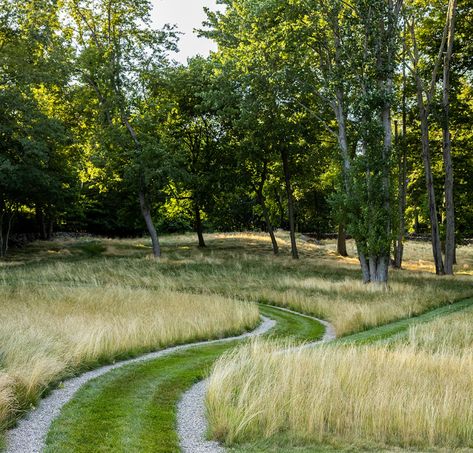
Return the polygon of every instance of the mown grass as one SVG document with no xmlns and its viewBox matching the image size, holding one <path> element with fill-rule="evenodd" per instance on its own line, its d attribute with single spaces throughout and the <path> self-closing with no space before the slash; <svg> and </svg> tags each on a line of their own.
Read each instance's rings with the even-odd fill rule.
<svg viewBox="0 0 473 453">
<path fill-rule="evenodd" d="M 236 346 L 236 342 L 197 347 L 149 362 L 120 368 L 90 382 L 80 389 L 72 401 L 65 406 L 59 418 L 54 422 L 48 435 L 46 452 L 153 452 L 173 453 L 179 451 L 178 439 L 175 431 L 177 402 L 186 389 L 206 375 L 214 361 L 225 352 Z M 264 306 L 260 308 L 263 314 L 277 320 L 277 325 L 266 335 L 270 338 L 289 338 L 295 342 L 315 341 L 323 335 L 323 327 L 316 321 Z"/>
</svg>

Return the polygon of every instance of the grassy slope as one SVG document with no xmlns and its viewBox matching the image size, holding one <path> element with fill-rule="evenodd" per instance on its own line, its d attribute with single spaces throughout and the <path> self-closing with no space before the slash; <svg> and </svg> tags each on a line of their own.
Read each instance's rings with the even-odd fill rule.
<svg viewBox="0 0 473 453">
<path fill-rule="evenodd" d="M 67 451 L 72 452 L 179 452 L 175 428 L 176 405 L 183 391 L 205 375 L 214 361 L 223 353 L 234 347 L 236 343 L 227 344 L 198 347 L 144 364 L 129 366 L 116 370 L 92 381 L 83 387 L 72 401 L 65 406 L 59 418 L 54 422 L 47 439 L 47 452 Z M 261 306 L 261 312 L 277 321 L 277 326 L 268 334 L 272 338 L 291 338 L 295 341 L 315 341 L 323 335 L 323 328 L 318 322 L 269 307 Z"/>
</svg>

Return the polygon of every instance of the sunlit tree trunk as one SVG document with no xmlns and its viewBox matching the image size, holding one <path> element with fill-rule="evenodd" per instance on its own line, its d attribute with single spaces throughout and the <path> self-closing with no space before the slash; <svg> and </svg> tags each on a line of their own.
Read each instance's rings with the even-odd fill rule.
<svg viewBox="0 0 473 453">
<path fill-rule="evenodd" d="M 443 80 L 443 95 L 442 99 L 443 115 L 442 121 L 443 141 L 443 155 L 445 175 L 445 197 L 446 219 L 445 256 L 445 273 L 450 275 L 454 272 L 453 267 L 455 260 L 455 249 L 456 245 L 455 236 L 455 210 L 453 188 L 454 190 L 454 178 L 452 158 L 452 153 L 451 136 L 449 126 L 450 100 L 450 80 L 451 62 L 453 50 L 455 16 L 457 4 L 457 0 L 450 0 L 447 21 L 448 30 L 447 47 L 444 57 Z"/>
</svg>

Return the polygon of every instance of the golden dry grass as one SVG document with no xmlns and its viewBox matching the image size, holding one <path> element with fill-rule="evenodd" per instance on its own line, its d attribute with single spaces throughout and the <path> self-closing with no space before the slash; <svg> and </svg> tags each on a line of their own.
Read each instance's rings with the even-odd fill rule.
<svg viewBox="0 0 473 453">
<path fill-rule="evenodd" d="M 332 320 L 339 336 L 412 315 L 473 294 L 470 275 L 451 278 L 439 278 L 426 271 L 431 265 L 428 244 L 408 243 L 406 247 L 407 264 L 411 270 L 391 272 L 391 282 L 387 290 L 361 284 L 359 266 L 355 258 L 353 243 L 347 244 L 352 257 L 345 260 L 335 255 L 333 241 L 323 241 L 321 245 L 299 240 L 301 260 L 295 261 L 290 258 L 290 243 L 287 233 L 277 232 L 282 254 L 277 257 L 272 256 L 269 238 L 263 233 L 206 234 L 208 249 L 198 249 L 194 235 L 165 236 L 162 241 L 164 256 L 159 262 L 150 259 L 150 243 L 144 239 L 123 240 L 99 239 L 62 240 L 35 243 L 12 254 L 8 262 L 0 264 L 0 281 L 3 291 L 0 301 L 4 307 L 0 317 L 0 420 L 40 392 L 48 384 L 88 364 L 174 342 L 216 335 L 249 326 L 257 318 L 256 308 L 235 304 L 234 299 L 264 302 L 286 306 Z M 473 247 L 461 247 L 458 252 L 460 270 L 467 274 L 473 262 Z M 205 328 L 193 322 L 195 312 L 207 323 Z M 154 313 L 163 320 L 159 325 Z M 222 320 L 217 314 L 222 309 Z"/>
<path fill-rule="evenodd" d="M 218 337 L 246 330 L 256 325 L 259 317 L 258 310 L 254 304 L 244 303 L 217 295 L 205 296 L 166 291 L 155 291 L 119 287 L 93 288 L 82 287 L 74 288 L 57 285 L 37 286 L 28 285 L 4 289 L 0 296 L 0 402 L 0 424 L 16 410 L 37 398 L 40 393 L 52 383 L 84 367 L 173 344 Z"/>
<path fill-rule="evenodd" d="M 284 345 L 264 342 L 256 342 L 220 359 L 214 368 L 210 381 L 207 404 L 211 428 L 214 436 L 229 443 L 284 435 L 288 438 L 299 442 L 346 445 L 363 450 L 367 445 L 413 447 L 433 449 L 439 447 L 451 451 L 458 447 L 473 448 L 473 354 L 432 353 L 407 346 L 399 346 L 394 350 L 384 347 L 358 347 L 328 346 L 302 350 L 280 352 Z"/>
<path fill-rule="evenodd" d="M 408 332 L 408 336 L 406 340 L 401 340 L 401 343 L 407 343 L 411 348 L 438 353 L 463 354 L 469 354 L 473 356 L 473 309 L 469 309 L 445 318 L 438 319 L 427 324 L 423 324 L 411 326 Z"/>
<path fill-rule="evenodd" d="M 57 241 L 45 245 L 33 255 L 42 257 L 41 265 L 34 266 L 34 280 L 42 282 L 64 281 L 68 284 L 97 286 L 108 285 L 154 288 L 158 290 L 185 291 L 212 295 L 216 294 L 248 300 L 265 302 L 288 307 L 331 320 L 340 336 L 383 324 L 393 320 L 411 316 L 473 294 L 470 275 L 439 278 L 429 272 L 392 271 L 388 290 L 361 283 L 359 267 L 355 258 L 341 259 L 334 254 L 334 241 L 323 241 L 321 245 L 299 241 L 301 261 L 293 261 L 288 254 L 290 245 L 287 233 L 278 232 L 282 253 L 279 257 L 272 256 L 269 238 L 261 233 L 212 234 L 206 237 L 209 246 L 206 250 L 196 249 L 194 235 L 169 236 L 163 239 L 164 256 L 158 263 L 148 259 L 149 244 L 142 240 L 100 240 L 99 244 L 104 250 L 99 258 L 84 259 L 72 270 L 73 265 L 64 250 L 68 250 L 75 258 L 82 244 L 77 241 Z M 6 283 L 24 283 L 32 280 L 31 264 L 24 266 L 10 267 L 3 277 Z M 427 259 L 430 245 L 421 243 L 407 243 L 406 249 L 407 264 L 414 266 L 416 256 Z M 460 247 L 459 252 L 459 269 L 466 265 L 473 256 L 473 247 Z M 58 253 L 52 259 L 45 250 L 55 249 Z M 349 251 L 353 254 L 353 243 L 349 242 Z"/>
</svg>

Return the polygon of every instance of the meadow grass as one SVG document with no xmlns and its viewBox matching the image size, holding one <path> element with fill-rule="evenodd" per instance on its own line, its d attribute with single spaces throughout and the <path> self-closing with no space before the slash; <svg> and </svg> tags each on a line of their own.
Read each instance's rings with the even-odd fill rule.
<svg viewBox="0 0 473 453">
<path fill-rule="evenodd" d="M 446 307 L 440 308 L 419 317 L 398 322 L 346 337 L 329 345 L 295 351 L 290 343 L 259 341 L 221 357 L 213 367 L 207 399 L 208 412 L 213 436 L 231 445 L 234 452 L 273 451 L 301 452 L 336 451 L 470 451 L 473 447 L 473 303 L 471 299 Z"/>
<path fill-rule="evenodd" d="M 378 345 L 364 346 L 323 346 L 307 350 L 287 350 L 289 344 L 259 341 L 239 349 L 219 359 L 212 372 L 207 399 L 209 418 L 213 436 L 226 443 L 251 442 L 283 435 L 289 440 L 307 444 L 347 445 L 361 450 L 377 444 L 379 449 L 390 446 L 430 449 L 438 447 L 450 450 L 473 447 L 473 355 L 469 353 L 454 354 L 443 352 L 434 353 L 406 345 L 393 348 Z"/>
<path fill-rule="evenodd" d="M 414 258 L 417 254 L 426 259 L 428 244 L 410 243 L 406 245 L 407 267 L 421 269 L 416 271 L 392 271 L 389 289 L 362 284 L 359 267 L 355 258 L 341 259 L 333 251 L 334 242 L 326 241 L 319 245 L 299 240 L 301 261 L 291 260 L 289 253 L 289 239 L 284 232 L 277 235 L 283 251 L 279 257 L 272 256 L 270 243 L 266 235 L 257 233 L 209 234 L 207 240 L 209 248 L 197 249 L 193 235 L 169 236 L 163 239 L 164 258 L 156 262 L 149 258 L 149 243 L 143 240 L 104 240 L 100 243 L 104 249 L 99 256 L 90 257 L 91 242 L 97 251 L 96 241 L 71 241 L 37 244 L 32 246 L 39 261 L 29 260 L 23 265 L 12 266 L 0 276 L 0 284 L 27 284 L 31 282 L 97 286 L 114 285 L 162 290 L 181 291 L 211 295 L 218 294 L 229 297 L 278 305 L 330 320 L 340 336 L 363 330 L 395 320 L 417 315 L 431 309 L 473 295 L 473 289 L 468 268 L 473 252 L 473 247 L 461 247 L 458 253 L 460 270 L 468 275 L 439 278 L 424 269 L 424 258 L 419 265 Z M 19 261 L 24 257 L 20 255 L 15 257 Z"/>
<path fill-rule="evenodd" d="M 401 340 L 401 344 L 405 344 L 417 350 L 429 351 L 433 353 L 448 354 L 468 354 L 473 356 L 473 309 L 469 309 L 450 316 L 444 319 L 438 319 L 427 324 L 416 325 L 409 327 L 407 338 Z"/>
<path fill-rule="evenodd" d="M 39 395 L 52 384 L 82 369 L 143 352 L 162 348 L 169 345 L 195 341 L 200 339 L 217 338 L 250 329 L 258 323 L 259 313 L 256 304 L 245 303 L 216 295 L 207 296 L 175 292 L 119 287 L 66 287 L 52 284 L 45 286 L 32 285 L 4 288 L 0 295 L 0 396 L 0 423 L 5 422 L 9 416 L 35 402 Z"/>
<path fill-rule="evenodd" d="M 361 284 L 359 267 L 354 257 L 353 244 L 349 243 L 351 258 L 341 259 L 335 255 L 333 240 L 315 244 L 299 239 L 301 261 L 291 260 L 289 236 L 279 231 L 280 256 L 273 256 L 268 236 L 258 233 L 215 234 L 207 236 L 208 249 L 198 249 L 194 235 L 176 235 L 162 237 L 164 257 L 157 261 L 150 258 L 151 247 L 148 240 L 68 239 L 34 243 L 11 254 L 8 260 L 0 263 L 0 279 L 2 310 L 0 324 L 0 421 L 24 407 L 51 384 L 85 367 L 169 344 L 233 333 L 253 326 L 258 315 L 256 306 L 242 305 L 238 300 L 276 304 L 330 320 L 336 326 L 338 336 L 361 331 L 395 320 L 413 316 L 473 294 L 471 282 L 472 247 L 461 247 L 458 252 L 460 277 L 439 278 L 431 274 L 432 263 L 428 259 L 428 245 L 407 243 L 406 250 L 408 271 L 392 271 L 389 288 L 383 289 Z"/>
</svg>

